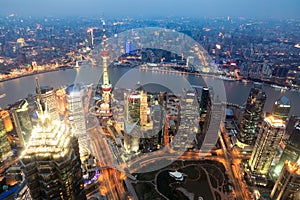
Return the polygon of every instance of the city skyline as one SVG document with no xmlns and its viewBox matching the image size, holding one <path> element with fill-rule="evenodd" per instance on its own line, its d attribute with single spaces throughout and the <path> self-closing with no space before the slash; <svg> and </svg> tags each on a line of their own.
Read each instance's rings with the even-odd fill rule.
<svg viewBox="0 0 300 200">
<path fill-rule="evenodd" d="M 91 0 L 87 1 L 81 0 L 64 1 L 52 0 L 47 0 L 42 2 L 34 0 L 22 1 L 23 0 L 9 1 L 5 0 L 2 4 L 0 10 L 1 15 L 7 16 L 13 14 L 20 16 L 74 16 L 115 17 L 188 17 L 225 17 L 230 16 L 235 17 L 258 18 L 299 18 L 300 16 L 298 12 L 300 5 L 297 0 L 292 0 L 286 1 L 280 0 L 276 0 L 271 3 L 268 1 L 261 1 L 257 0 L 251 1 L 243 1 L 233 0 L 221 1 L 215 0 L 211 1 L 207 0 L 203 0 L 199 1 L 195 0 L 182 1 L 178 0 L 170 0 L 160 1 L 156 0 L 147 2 L 135 0 L 123 1 L 119 0 L 111 2 L 109 1 L 99 1 Z"/>
<path fill-rule="evenodd" d="M 300 88 L 300 46 L 298 33 L 300 28 L 298 20 L 273 20 L 221 18 L 192 19 L 178 17 L 154 19 L 128 18 L 120 20 L 103 18 L 101 29 L 100 17 L 83 17 L 69 18 L 51 17 L 35 19 L 15 17 L 0 17 L 3 25 L 0 29 L 0 77 L 1 87 L 0 150 L 8 150 L 1 158 L 0 173 L 0 199 L 29 199 L 37 199 L 41 197 L 97 200 L 110 199 L 181 199 L 185 196 L 194 199 L 262 199 L 280 196 L 300 199 L 299 174 L 299 154 L 300 150 L 297 142 L 299 138 Z M 287 159 L 291 165 L 283 165 Z M 286 175 L 294 178 L 286 181 Z M 282 189 L 285 194 L 278 194 Z M 287 187 L 281 187 L 283 182 Z"/>
</svg>

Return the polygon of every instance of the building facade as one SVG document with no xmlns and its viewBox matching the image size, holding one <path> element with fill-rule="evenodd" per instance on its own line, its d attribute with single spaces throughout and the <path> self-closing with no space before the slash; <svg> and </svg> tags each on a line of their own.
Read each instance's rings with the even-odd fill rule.
<svg viewBox="0 0 300 200">
<path fill-rule="evenodd" d="M 290 101 L 286 96 L 282 96 L 281 98 L 276 101 L 275 102 L 272 109 L 272 115 L 279 118 L 283 119 L 285 121 L 288 117 L 291 107 L 291 105 Z"/>
<path fill-rule="evenodd" d="M 255 143 L 253 151 L 250 158 L 249 163 L 250 169 L 253 174 L 261 176 L 266 176 L 268 173 L 271 166 L 271 164 L 275 156 L 281 140 L 284 134 L 285 130 L 285 125 L 283 120 L 275 117 L 274 116 L 270 116 L 265 118 L 259 131 L 258 137 Z"/>
<path fill-rule="evenodd" d="M 2 119 L 4 123 L 4 125 L 6 132 L 9 132 L 13 130 L 13 126 L 10 116 L 9 112 L 6 110 L 0 110 L 0 116 Z"/>
<path fill-rule="evenodd" d="M 274 186 L 270 196 L 273 200 L 295 200 L 300 199 L 300 167 L 297 163 L 293 164 L 293 163 L 287 161 L 284 165 L 282 170 Z"/>
<path fill-rule="evenodd" d="M 11 148 L 11 147 L 8 140 L 7 133 L 6 131 L 4 122 L 2 118 L 0 118 L 0 161 L 3 161 L 4 160 L 12 153 Z"/>
<path fill-rule="evenodd" d="M 64 115 L 66 110 L 67 105 L 66 100 L 66 93 L 65 88 L 59 88 L 61 89 L 56 90 L 56 98 L 58 113 L 62 115 Z"/>
<path fill-rule="evenodd" d="M 203 87 L 202 90 L 200 104 L 200 114 L 206 113 L 209 105 L 210 99 L 209 88 L 207 87 Z"/>
<path fill-rule="evenodd" d="M 52 120 L 44 114 L 39 114 L 39 124 L 33 131 L 27 147 L 22 153 L 20 161 L 30 192 L 32 199 L 74 199 L 82 200 L 86 199 L 82 174 L 78 140 L 71 132 L 68 126 L 58 120 Z"/>
<path fill-rule="evenodd" d="M 291 135 L 293 133 L 294 129 L 297 125 L 300 125 L 300 116 L 297 116 L 293 115 L 289 118 L 286 129 L 286 134 Z"/>
<path fill-rule="evenodd" d="M 261 116 L 266 99 L 266 95 L 264 91 L 262 89 L 262 85 L 256 84 L 250 91 L 250 93 L 247 100 L 243 118 L 240 125 L 240 130 L 237 137 L 238 140 L 237 145 L 242 148 L 246 147 L 244 146 L 249 146 L 254 144 L 257 135 L 257 131 L 258 125 L 262 118 Z"/>
<path fill-rule="evenodd" d="M 136 152 L 140 149 L 139 148 L 140 139 L 145 137 L 144 132 L 146 131 L 141 129 L 145 128 L 148 124 L 148 110 L 147 93 L 142 90 L 135 90 L 135 91 L 128 93 L 124 93 L 124 112 L 125 110 L 124 117 L 125 125 L 124 144 L 125 148 L 129 153 L 129 151 Z"/>
<path fill-rule="evenodd" d="M 133 123 L 138 122 L 139 125 L 142 126 L 146 126 L 147 122 L 147 112 L 148 108 L 147 97 L 147 93 L 143 91 L 138 90 L 128 94 L 126 93 L 124 94 L 125 118 L 129 123 Z"/>
<path fill-rule="evenodd" d="M 53 87 L 47 86 L 42 86 L 40 87 L 41 95 L 40 93 L 41 101 L 42 101 L 47 104 L 47 108 L 49 109 L 49 112 L 51 119 L 59 119 L 58 108 L 55 95 L 55 91 L 54 91 Z"/>
<path fill-rule="evenodd" d="M 84 94 L 83 85 L 79 84 L 72 84 L 66 89 L 67 111 L 67 115 L 72 129 L 72 133 L 78 138 L 80 154 L 81 156 L 85 156 L 89 153 L 87 132 L 86 131 L 86 121 L 84 111 L 83 98 Z"/>
<path fill-rule="evenodd" d="M 196 95 L 194 91 L 186 91 L 186 92 L 182 98 L 180 108 L 180 124 L 177 132 L 175 136 L 171 140 L 171 147 L 178 150 L 180 149 L 183 150 L 194 147 L 194 140 L 198 132 L 199 127 L 198 123 L 199 115 L 198 110 L 196 109 L 198 105 Z"/>
<path fill-rule="evenodd" d="M 30 117 L 28 103 L 26 99 L 22 99 L 17 102 L 10 108 L 12 115 L 13 120 L 16 131 L 20 141 L 20 146 L 25 147 L 28 142 L 31 135 L 32 129 L 33 129 L 32 122 Z"/>
<path fill-rule="evenodd" d="M 275 168 L 275 176 L 278 176 L 280 172 L 284 165 L 285 161 L 289 161 L 293 163 L 300 163 L 300 125 L 297 125 L 294 129 L 290 136 L 289 140 L 288 140 L 278 163 Z"/>
</svg>

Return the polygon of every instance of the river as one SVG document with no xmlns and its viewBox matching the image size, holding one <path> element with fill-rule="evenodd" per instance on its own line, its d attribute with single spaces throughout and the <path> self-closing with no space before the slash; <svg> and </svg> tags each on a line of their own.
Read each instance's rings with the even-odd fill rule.
<svg viewBox="0 0 300 200">
<path fill-rule="evenodd" d="M 98 67 L 91 67 L 87 65 L 83 65 L 78 69 L 69 69 L 38 74 L 22 77 L 15 79 L 4 81 L 0 83 L 0 94 L 6 93 L 6 96 L 0 99 L 0 105 L 2 108 L 6 108 L 8 104 L 11 104 L 17 101 L 18 99 L 27 97 L 28 94 L 35 94 L 35 77 L 38 77 L 40 85 L 48 85 L 57 88 L 61 87 L 63 85 L 69 85 L 75 82 L 80 82 L 97 84 L 101 78 L 102 72 L 102 68 Z M 128 71 L 132 71 L 128 68 L 109 68 L 109 75 L 113 86 L 117 85 L 117 87 L 129 87 L 133 85 L 138 81 L 142 82 L 146 79 L 154 84 L 159 79 L 164 81 L 163 85 L 174 86 L 174 88 L 181 88 L 181 84 L 185 84 L 184 80 L 188 80 L 193 85 L 204 85 L 205 81 L 200 77 L 192 75 L 185 75 L 165 73 L 149 71 L 143 71 L 135 70 L 135 73 L 128 73 Z M 264 109 L 266 111 L 271 111 L 273 103 L 283 95 L 284 95 L 290 99 L 292 107 L 289 115 L 300 115 L 300 93 L 288 91 L 283 92 L 264 83 L 263 88 L 267 95 L 267 100 Z M 224 85 L 227 97 L 227 102 L 241 105 L 245 103 L 253 83 L 251 82 L 247 83 L 235 81 L 224 81 Z M 126 83 L 131 83 L 127 85 Z M 212 77 L 205 77 L 208 78 Z"/>
</svg>

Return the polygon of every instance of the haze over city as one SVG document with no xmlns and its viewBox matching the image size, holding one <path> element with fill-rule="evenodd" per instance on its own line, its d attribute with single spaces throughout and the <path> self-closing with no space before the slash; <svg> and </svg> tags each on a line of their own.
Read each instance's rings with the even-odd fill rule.
<svg viewBox="0 0 300 200">
<path fill-rule="evenodd" d="M 266 0 L 197 0 L 153 0 L 149 1 L 133 0 L 116 0 L 112 1 L 94 0 L 67 0 L 63 1 L 57 0 L 46 0 L 42 1 L 34 0 L 13 0 L 1 0 L 0 15 L 8 15 L 13 13 L 20 16 L 95 16 L 122 17 L 126 16 L 133 17 L 141 16 L 154 18 L 170 16 L 209 17 L 217 17 L 228 16 L 254 18 L 299 18 L 300 4 L 298 0 L 274 0 L 270 1 Z"/>
<path fill-rule="evenodd" d="M 157 200 L 165 199 L 234 200 L 300 200 L 300 192 L 300 5 L 299 0 L 78 0 L 0 0 L 0 200 L 56 199 L 81 200 Z"/>
</svg>

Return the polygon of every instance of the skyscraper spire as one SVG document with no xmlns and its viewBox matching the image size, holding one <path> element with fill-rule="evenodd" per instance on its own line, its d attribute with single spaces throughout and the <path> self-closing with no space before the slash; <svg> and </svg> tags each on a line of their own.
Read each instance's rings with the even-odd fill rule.
<svg viewBox="0 0 300 200">
<path fill-rule="evenodd" d="M 38 102 L 41 103 L 40 100 L 41 102 L 41 90 L 38 78 L 36 76 L 35 81 L 36 79 L 36 85 L 37 99 Z"/>
<path fill-rule="evenodd" d="M 102 104 L 100 105 L 100 109 L 102 116 L 109 117 L 107 116 L 111 116 L 110 105 L 111 91 L 111 87 L 112 87 L 109 80 L 108 67 L 107 61 L 109 57 L 109 52 L 107 49 L 107 42 L 105 25 L 105 21 L 103 19 L 102 23 L 103 21 L 103 47 L 101 52 L 101 56 L 103 61 L 103 75 L 102 94 Z"/>
</svg>

